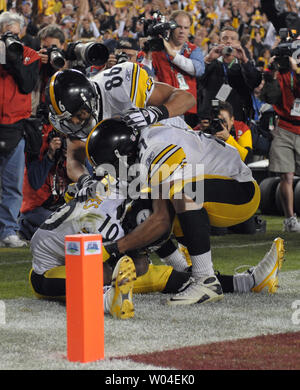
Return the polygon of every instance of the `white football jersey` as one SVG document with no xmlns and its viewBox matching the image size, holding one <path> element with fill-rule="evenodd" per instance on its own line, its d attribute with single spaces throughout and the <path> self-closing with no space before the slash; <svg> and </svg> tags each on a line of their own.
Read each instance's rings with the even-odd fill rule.
<svg viewBox="0 0 300 390">
<path fill-rule="evenodd" d="M 215 176 L 232 179 L 242 182 L 252 181 L 254 180 L 250 169 L 241 159 L 237 149 L 210 135 L 192 130 L 181 118 L 177 117 L 168 119 L 142 130 L 139 142 L 139 160 L 148 176 L 146 180 L 151 182 L 153 186 L 163 182 L 173 181 L 178 177 L 182 177 L 182 172 L 179 176 L 179 171 L 185 170 L 184 178 L 192 177 L 196 172 L 195 167 L 197 163 L 199 167 L 198 173 L 202 171 L 203 175 L 208 176 Z M 161 169 L 162 165 L 167 169 Z"/>
<path fill-rule="evenodd" d="M 119 214 L 122 214 L 124 199 L 119 199 L 97 198 L 95 199 L 90 199 L 84 202 L 79 202 L 73 201 L 64 205 L 51 215 L 35 233 L 31 241 L 31 249 L 33 256 L 33 268 L 36 273 L 41 274 L 54 267 L 60 266 L 65 264 L 65 236 L 76 234 L 101 234 L 103 241 L 107 240 L 112 241 L 120 238 L 125 234 L 120 223 L 120 218 Z"/>
<path fill-rule="evenodd" d="M 154 88 L 154 82 L 147 72 L 137 64 L 128 62 L 118 64 L 107 70 L 100 72 L 89 79 L 94 82 L 95 82 L 100 89 L 102 99 L 101 100 L 103 114 L 102 119 L 106 119 L 123 113 L 129 109 L 135 107 L 144 108 Z"/>
</svg>

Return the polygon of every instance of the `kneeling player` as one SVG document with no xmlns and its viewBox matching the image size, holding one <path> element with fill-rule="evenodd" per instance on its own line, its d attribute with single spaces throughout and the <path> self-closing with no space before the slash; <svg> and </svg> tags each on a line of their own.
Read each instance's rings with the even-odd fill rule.
<svg viewBox="0 0 300 390">
<path fill-rule="evenodd" d="M 142 130 L 139 138 L 138 149 L 138 160 L 143 173 L 140 177 L 141 191 L 150 191 L 152 199 L 158 197 L 157 202 L 163 202 L 167 199 L 172 203 L 176 216 L 175 235 L 183 234 L 192 264 L 192 277 L 187 288 L 170 298 L 169 304 L 192 304 L 223 299 L 222 287 L 214 272 L 210 246 L 210 225 L 220 227 L 231 226 L 247 220 L 256 212 L 260 201 L 260 193 L 259 186 L 253 178 L 251 171 L 242 161 L 236 149 L 206 134 L 190 131 L 187 125 L 179 118 L 174 118 Z M 133 160 L 134 151 L 125 135 L 135 132 L 120 120 L 115 118 L 105 120 L 99 123 L 90 134 L 86 144 L 87 155 L 92 165 L 99 170 L 109 164 L 113 167 L 114 173 L 119 178 L 120 167 L 127 168 Z M 108 251 L 121 254 L 140 246 L 146 246 L 158 238 L 156 220 L 152 216 L 143 223 L 138 231 L 134 231 L 107 247 Z M 198 173 L 198 167 L 203 170 Z"/>
</svg>

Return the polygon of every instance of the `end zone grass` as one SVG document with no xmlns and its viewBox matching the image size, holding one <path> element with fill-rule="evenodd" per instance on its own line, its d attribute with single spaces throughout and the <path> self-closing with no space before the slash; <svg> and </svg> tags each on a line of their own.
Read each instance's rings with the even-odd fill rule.
<svg viewBox="0 0 300 390">
<path fill-rule="evenodd" d="M 229 234 L 222 236 L 212 236 L 211 239 L 213 259 L 215 269 L 223 273 L 230 274 L 234 273 L 234 269 L 241 265 L 256 265 L 262 258 L 269 249 L 274 239 L 279 236 L 285 240 L 286 260 L 282 268 L 282 272 L 300 269 L 300 236 L 296 233 L 282 233 L 282 217 L 272 216 L 262 216 L 267 222 L 267 232 L 253 235 L 243 235 Z M 21 249 L 0 248 L 0 299 L 7 299 L 33 296 L 28 280 L 28 276 L 31 266 L 31 253 L 29 248 Z M 152 256 L 153 263 L 157 263 L 161 262 L 157 257 Z"/>
</svg>

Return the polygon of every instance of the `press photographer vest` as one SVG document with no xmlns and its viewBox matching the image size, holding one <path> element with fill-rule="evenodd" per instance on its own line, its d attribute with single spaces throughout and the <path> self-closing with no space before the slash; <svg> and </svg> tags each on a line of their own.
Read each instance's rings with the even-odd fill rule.
<svg viewBox="0 0 300 390">
<path fill-rule="evenodd" d="M 300 98 L 300 84 L 295 73 L 293 72 L 286 72 L 288 73 L 278 74 L 277 79 L 278 83 L 279 83 L 282 96 L 282 101 L 281 105 L 273 105 L 274 109 L 279 117 L 278 126 L 284 129 L 292 132 L 296 134 L 300 134 L 300 116 L 291 116 L 290 112 L 293 106 L 295 98 Z"/>
<path fill-rule="evenodd" d="M 187 90 L 197 99 L 197 88 L 196 77 L 190 75 L 183 70 L 178 67 L 169 60 L 168 56 L 165 51 L 157 51 L 152 53 L 152 64 L 158 81 L 166 83 L 177 88 L 181 88 L 180 87 L 178 79 L 178 74 L 181 74 L 184 78 L 185 83 L 189 86 Z M 179 53 L 188 59 L 192 51 L 196 49 L 197 46 L 187 41 L 187 47 L 184 51 Z M 186 113 L 197 113 L 197 105 L 195 105 Z"/>
</svg>

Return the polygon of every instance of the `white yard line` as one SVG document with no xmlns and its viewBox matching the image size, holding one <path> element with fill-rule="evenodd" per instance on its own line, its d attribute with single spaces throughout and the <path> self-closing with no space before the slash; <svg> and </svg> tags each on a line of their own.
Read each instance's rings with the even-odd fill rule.
<svg viewBox="0 0 300 390">
<path fill-rule="evenodd" d="M 243 248 L 248 247 L 270 245 L 270 241 L 265 241 L 267 242 L 261 242 L 257 243 L 257 242 L 245 244 L 240 244 L 220 245 L 212 245 L 211 248 L 213 249 L 232 248 Z M 30 264 L 31 262 L 31 260 L 18 260 L 14 261 L 10 261 L 4 262 L 0 261 L 0 267 L 4 265 L 23 264 Z"/>
</svg>

